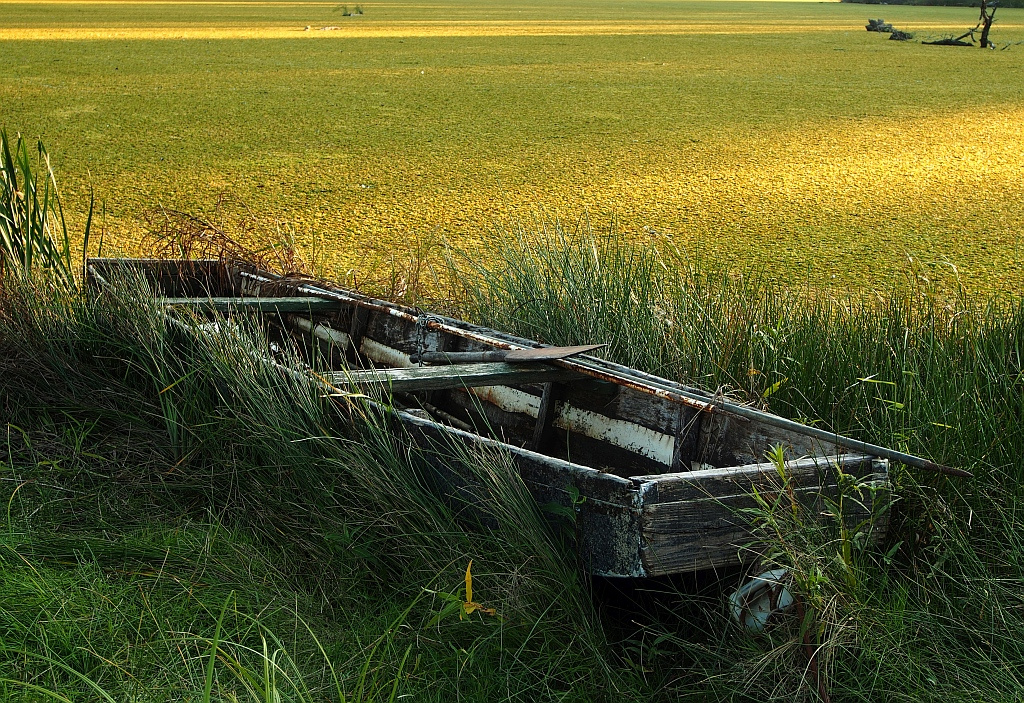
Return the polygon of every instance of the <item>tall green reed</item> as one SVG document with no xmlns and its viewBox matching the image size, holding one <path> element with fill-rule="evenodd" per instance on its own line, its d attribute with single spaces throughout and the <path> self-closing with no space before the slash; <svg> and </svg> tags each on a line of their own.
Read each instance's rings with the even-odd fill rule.
<svg viewBox="0 0 1024 703">
<path fill-rule="evenodd" d="M 536 231 L 502 231 L 491 261 L 458 263 L 468 313 L 476 321 L 557 344 L 608 343 L 610 358 L 760 405 L 780 414 L 974 470 L 974 480 L 956 481 L 892 468 L 896 498 L 887 542 L 877 549 L 850 549 L 850 535 L 808 518 L 796 525 L 783 506 L 761 505 L 762 524 L 774 527 L 774 543 L 787 545 L 766 564 L 789 567 L 805 600 L 816 604 L 826 693 L 833 700 L 1012 700 L 1020 685 L 1024 635 L 1020 593 L 1024 591 L 1024 561 L 1018 558 L 1024 525 L 1016 505 L 1024 495 L 1024 394 L 1020 393 L 1024 306 L 1019 299 L 939 295 L 912 269 L 890 289 L 874 293 L 784 289 L 756 268 L 732 272 L 676 251 L 668 240 L 640 243 L 582 226 L 568 230 L 555 223 Z M 711 603 L 703 627 L 689 623 L 675 631 L 653 623 L 651 638 L 670 653 L 645 660 L 675 693 L 729 700 L 815 699 L 800 624 L 784 625 L 757 636 L 733 628 Z"/>
<path fill-rule="evenodd" d="M 543 699 L 604 689 L 615 676 L 605 660 L 603 640 L 584 583 L 559 535 L 552 533 L 507 456 L 454 444 L 421 452 L 402 432 L 386 404 L 327 398 L 323 386 L 287 353 L 272 363 L 253 350 L 268 348 L 267 332 L 256 322 L 238 318 L 213 325 L 199 316 L 170 321 L 142 280 L 128 276 L 100 294 L 80 295 L 61 286 L 20 279 L 6 286 L 0 306 L 0 348 L 6 356 L 2 393 L 21 415 L 66 427 L 64 415 L 92 425 L 91 435 L 128 434 L 158 451 L 151 467 L 114 469 L 104 476 L 111 494 L 142 492 L 180 506 L 197 519 L 211 515 L 230 532 L 245 534 L 263 546 L 274 567 L 301 588 L 322 592 L 325 603 L 358 601 L 367 613 L 393 613 L 397 604 L 416 603 L 387 645 L 387 656 L 378 648 L 370 672 L 375 690 L 395 682 L 407 647 L 418 641 L 410 656 L 422 663 L 416 678 L 402 674 L 400 688 L 455 692 L 475 688 L 494 696 L 501 690 L 527 691 Z M 502 619 L 436 617 L 447 605 L 435 594 L 456 592 L 471 558 L 477 578 L 476 599 L 501 613 Z M 368 652 L 336 662 L 346 695 L 352 695 Z M 475 488 L 461 497 L 446 490 L 437 469 L 439 462 Z M 251 629 L 230 641 L 260 650 L 259 636 Z M 256 654 L 241 666 L 250 685 L 249 674 L 262 666 Z M 189 680 L 205 680 L 205 668 L 189 662 Z M 50 674 L 65 687 L 76 685 L 54 668 Z M 38 551 L 53 541 L 48 538 L 31 540 Z M 230 681 L 231 672 L 220 672 L 215 681 Z"/>
<path fill-rule="evenodd" d="M 67 285 L 74 280 L 71 241 L 53 170 L 42 140 L 37 142 L 35 164 L 30 156 L 28 144 L 20 134 L 13 143 L 5 131 L 0 130 L 0 267 L 26 272 L 38 267 L 46 270 Z M 92 203 L 84 231 L 84 246 L 87 250 L 92 220 Z"/>
<path fill-rule="evenodd" d="M 1020 333 L 1024 324 L 1024 307 L 1018 299 L 998 298 L 941 297 L 913 276 L 877 293 L 792 290 L 773 285 L 762 270 L 726 271 L 708 262 L 681 254 L 665 241 L 639 245 L 615 234 L 565 230 L 556 223 L 539 232 L 504 231 L 492 262 L 464 262 L 459 272 L 468 313 L 479 322 L 557 344 L 606 342 L 612 359 L 766 406 L 775 412 L 922 453 L 951 464 L 981 464 L 981 471 L 1011 471 L 1015 484 L 1024 478 L 1012 456 L 1024 440 L 1019 421 L 1024 409 L 1019 394 L 1004 392 L 1021 373 Z"/>
</svg>

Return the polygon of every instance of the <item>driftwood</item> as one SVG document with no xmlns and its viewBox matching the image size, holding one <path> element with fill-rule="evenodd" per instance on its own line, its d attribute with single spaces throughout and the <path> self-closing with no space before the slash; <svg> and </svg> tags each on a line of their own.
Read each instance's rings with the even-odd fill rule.
<svg viewBox="0 0 1024 703">
<path fill-rule="evenodd" d="M 981 34 L 979 43 L 981 48 L 995 47 L 988 42 L 988 38 L 991 26 L 994 21 L 994 15 L 997 8 L 995 0 L 990 4 L 985 0 L 981 0 L 979 22 L 975 29 L 981 26 Z"/>
<path fill-rule="evenodd" d="M 963 41 L 958 38 L 946 38 L 938 40 L 921 42 L 923 44 L 929 45 L 952 46 L 974 47 L 974 43 Z"/>
</svg>

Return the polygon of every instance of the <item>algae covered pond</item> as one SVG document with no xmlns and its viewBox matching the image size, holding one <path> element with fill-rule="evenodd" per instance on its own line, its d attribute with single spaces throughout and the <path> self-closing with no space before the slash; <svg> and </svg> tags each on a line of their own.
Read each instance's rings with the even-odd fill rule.
<svg viewBox="0 0 1024 703">
<path fill-rule="evenodd" d="M 1000 9 L 992 36 L 1002 50 L 984 52 L 895 42 L 863 30 L 867 17 L 879 16 L 920 38 L 959 34 L 977 20 L 971 8 L 883 7 L 833 3 L 717 2 L 487 2 L 444 0 L 428 3 L 366 2 L 347 6 L 326 2 L 4 2 L 0 36 L 2 127 L 43 139 L 54 155 L 66 205 L 82 218 L 90 185 L 106 206 L 107 243 L 137 251 L 157 206 L 209 215 L 226 196 L 231 213 L 252 212 L 260 238 L 289 233 L 326 274 L 364 276 L 395 252 L 398 259 L 443 241 L 483 252 L 501 222 L 586 218 L 600 226 L 613 222 L 622 236 L 652 239 L 728 263 L 760 266 L 782 279 L 872 289 L 907 271 L 910 257 L 939 281 L 958 279 L 975 291 L 1014 291 L 1021 281 L 1019 232 L 1023 214 L 1024 83 L 1024 10 Z"/>
</svg>

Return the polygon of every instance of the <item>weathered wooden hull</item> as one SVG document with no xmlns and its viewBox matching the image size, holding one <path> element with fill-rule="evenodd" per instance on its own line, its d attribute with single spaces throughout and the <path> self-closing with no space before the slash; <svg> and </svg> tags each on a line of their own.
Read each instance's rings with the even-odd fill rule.
<svg viewBox="0 0 1024 703">
<path fill-rule="evenodd" d="M 582 561 L 592 574 L 625 577 L 663 575 L 737 564 L 756 559 L 759 552 L 743 509 L 752 506 L 752 491 L 778 491 L 779 476 L 775 465 L 762 463 L 766 451 L 777 444 L 786 447 L 794 495 L 813 507 L 837 492 L 839 469 L 871 487 L 864 501 L 845 516 L 850 521 L 868 518 L 876 501 L 885 499 L 889 462 L 868 454 L 843 453 L 836 444 L 794 429 L 771 426 L 757 419 L 763 415 L 747 409 L 747 418 L 728 412 L 729 405 L 706 393 L 590 356 L 531 369 L 528 381 L 497 368 L 495 378 L 508 378 L 507 384 L 428 386 L 408 397 L 433 411 L 430 419 L 398 409 L 395 415 L 409 434 L 423 445 L 453 441 L 497 446 L 508 452 L 536 501 L 575 511 Z M 318 347 L 341 367 L 414 368 L 409 356 L 426 351 L 460 352 L 537 346 L 536 342 L 366 297 L 316 281 L 284 279 L 240 263 L 92 259 L 87 270 L 93 282 L 102 282 L 126 267 L 144 272 L 160 297 L 189 299 L 236 298 L 218 304 L 237 311 L 256 299 L 279 302 L 254 305 L 314 354 Z M 872 530 L 875 539 L 885 532 L 884 517 L 876 518 Z"/>
</svg>

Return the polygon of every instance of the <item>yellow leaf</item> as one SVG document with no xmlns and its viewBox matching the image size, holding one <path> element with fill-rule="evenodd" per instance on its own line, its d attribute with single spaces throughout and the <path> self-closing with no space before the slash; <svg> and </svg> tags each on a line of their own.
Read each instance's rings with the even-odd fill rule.
<svg viewBox="0 0 1024 703">
<path fill-rule="evenodd" d="M 471 559 L 466 569 L 465 582 L 465 601 L 462 605 L 462 609 L 460 612 L 460 621 L 466 615 L 470 615 L 474 612 L 478 611 L 492 616 L 496 614 L 495 608 L 486 608 L 472 600 L 472 576 L 471 571 L 472 561 Z"/>
</svg>

